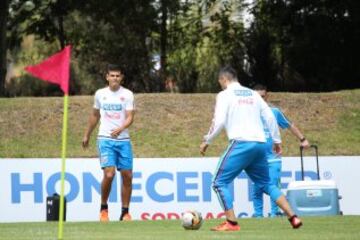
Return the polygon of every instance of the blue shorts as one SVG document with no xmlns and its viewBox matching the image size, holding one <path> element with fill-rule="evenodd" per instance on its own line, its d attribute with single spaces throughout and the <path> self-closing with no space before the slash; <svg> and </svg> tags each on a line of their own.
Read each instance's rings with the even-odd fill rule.
<svg viewBox="0 0 360 240">
<path fill-rule="evenodd" d="M 99 156 L 101 168 L 111 167 L 115 167 L 119 170 L 132 170 L 133 166 L 133 159 L 132 146 L 130 141 L 119 141 L 108 139 L 98 139 L 97 142 Z"/>
<path fill-rule="evenodd" d="M 231 141 L 231 142 L 228 148 L 220 159 L 213 178 L 213 188 L 217 195 L 221 205 L 224 210 L 229 210 L 233 208 L 233 197 L 229 187 L 230 183 L 244 170 L 252 181 L 259 186 L 261 190 L 269 195 L 275 202 L 282 194 L 278 187 L 270 183 L 268 164 L 266 158 L 266 146 L 264 143 L 254 142 Z"/>
</svg>

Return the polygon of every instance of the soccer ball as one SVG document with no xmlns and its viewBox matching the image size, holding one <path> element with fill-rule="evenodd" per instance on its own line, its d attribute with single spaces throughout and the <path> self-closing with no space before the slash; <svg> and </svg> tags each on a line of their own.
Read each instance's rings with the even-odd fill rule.
<svg viewBox="0 0 360 240">
<path fill-rule="evenodd" d="M 201 226 L 203 222 L 203 219 L 201 213 L 196 211 L 190 210 L 189 211 L 185 211 L 182 215 L 181 222 L 182 220 L 182 226 L 187 230 L 198 230 Z"/>
</svg>

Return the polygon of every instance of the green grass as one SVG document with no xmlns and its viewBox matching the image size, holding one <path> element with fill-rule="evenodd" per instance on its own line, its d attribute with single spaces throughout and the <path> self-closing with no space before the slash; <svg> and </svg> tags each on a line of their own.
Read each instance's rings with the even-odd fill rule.
<svg viewBox="0 0 360 240">
<path fill-rule="evenodd" d="M 256 240 L 287 240 L 291 239 L 304 240 L 314 239 L 321 240 L 337 239 L 342 240 L 360 239 L 360 231 L 359 233 L 360 220 L 360 216 L 334 216 L 330 217 L 304 217 L 304 226 L 298 230 L 293 230 L 285 218 L 269 219 L 240 219 L 241 231 L 237 232 L 223 233 L 212 232 L 208 229 L 216 224 L 220 223 L 220 220 L 206 220 L 199 231 L 185 230 L 180 226 L 180 221 L 176 220 L 157 221 L 112 222 L 105 224 L 101 224 L 97 222 L 91 222 L 73 223 L 65 222 L 64 227 L 64 239 L 68 240 L 75 239 L 97 240 L 126 239 L 157 240 L 182 239 L 239 239 L 243 240 L 247 239 Z M 23 240 L 32 239 L 42 240 L 57 239 L 58 229 L 58 222 L 46 222 L 44 223 L 14 223 L 0 224 L 0 239 L 19 239 Z"/>
<path fill-rule="evenodd" d="M 135 121 L 130 129 L 134 150 L 135 157 L 194 157 L 199 156 L 199 145 L 203 136 L 208 130 L 212 118 L 216 94 L 139 94 L 135 94 L 136 108 Z M 325 93 L 270 93 L 270 100 L 273 104 L 282 108 L 285 113 L 302 131 L 311 143 L 319 145 L 319 155 L 360 155 L 360 89 L 354 90 Z M 63 105 L 62 98 L 55 97 L 45 98 L 0 98 L 0 158 L 53 157 L 61 157 L 61 138 Z M 69 102 L 69 119 L 67 157 L 96 157 L 95 137 L 96 133 L 92 133 L 91 148 L 85 151 L 81 147 L 82 138 L 93 103 L 93 96 L 71 96 Z M 299 143 L 289 131 L 282 131 L 284 156 L 297 156 L 299 152 Z M 216 139 L 209 149 L 208 156 L 219 156 L 227 145 L 227 140 L 224 133 Z"/>
</svg>

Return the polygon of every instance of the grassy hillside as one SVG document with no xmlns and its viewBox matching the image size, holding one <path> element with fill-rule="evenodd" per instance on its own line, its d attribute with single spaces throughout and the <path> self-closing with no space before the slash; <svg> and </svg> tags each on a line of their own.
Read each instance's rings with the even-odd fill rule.
<svg viewBox="0 0 360 240">
<path fill-rule="evenodd" d="M 207 131 L 211 122 L 216 94 L 136 94 L 136 101 L 137 110 L 134 123 L 130 130 L 136 157 L 199 157 L 198 150 L 202 137 Z M 360 90 L 353 90 L 329 93 L 271 93 L 270 99 L 273 104 L 282 108 L 285 113 L 305 134 L 311 143 L 319 145 L 319 155 L 360 155 Z M 61 157 L 61 136 L 63 105 L 62 98 L 0 98 L 0 157 Z M 85 151 L 81 147 L 81 142 L 93 101 L 92 96 L 75 96 L 70 98 L 69 105 L 69 120 L 67 157 L 97 157 L 95 139 L 95 132 L 92 137 L 91 148 Z M 299 152 L 299 142 L 286 130 L 283 135 L 284 156 L 297 156 Z M 209 149 L 208 156 L 219 156 L 224 149 L 227 143 L 226 137 L 223 133 Z"/>
</svg>

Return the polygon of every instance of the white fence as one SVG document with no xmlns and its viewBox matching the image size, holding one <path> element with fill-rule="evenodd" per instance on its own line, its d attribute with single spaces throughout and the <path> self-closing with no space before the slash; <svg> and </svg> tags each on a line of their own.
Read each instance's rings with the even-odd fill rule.
<svg viewBox="0 0 360 240">
<path fill-rule="evenodd" d="M 218 158 L 136 158 L 134 162 L 134 172 L 132 200 L 130 210 L 134 219 L 151 220 L 178 218 L 184 210 L 195 209 L 202 212 L 203 216 L 209 218 L 222 217 L 222 212 L 216 196 L 211 189 L 212 174 L 215 169 Z M 39 221 L 46 221 L 46 197 L 60 190 L 60 159 L 0 159 L 0 222 Z M 100 185 L 102 173 L 97 159 L 82 158 L 66 159 L 66 173 L 65 192 L 67 199 L 67 221 L 94 221 L 98 220 L 100 201 Z M 340 202 L 340 209 L 346 215 L 360 215 L 360 188 L 356 185 L 359 181 L 360 156 L 344 156 L 330 157 L 320 156 L 320 177 L 327 180 L 331 179 L 335 181 L 343 199 Z M 253 212 L 250 192 L 252 185 L 243 172 L 233 183 L 235 211 L 239 217 L 250 217 Z M 283 161 L 282 178 L 282 186 L 284 193 L 289 182 L 301 179 L 300 162 L 299 157 L 285 157 Z M 117 220 L 121 211 L 120 186 L 120 179 L 118 174 L 110 196 L 109 211 L 111 220 Z M 306 178 L 316 179 L 315 162 L 311 157 L 305 157 L 305 172 Z M 266 198 L 265 203 L 265 210 L 268 211 L 269 204 Z"/>
</svg>

